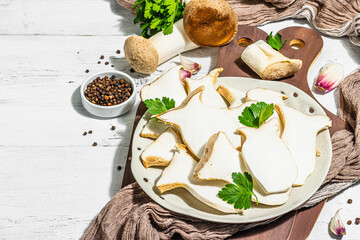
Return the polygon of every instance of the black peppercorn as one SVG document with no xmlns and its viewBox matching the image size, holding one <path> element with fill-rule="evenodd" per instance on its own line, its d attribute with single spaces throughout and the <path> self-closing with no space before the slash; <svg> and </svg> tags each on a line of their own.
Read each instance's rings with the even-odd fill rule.
<svg viewBox="0 0 360 240">
<path fill-rule="evenodd" d="M 125 101 L 130 97 L 133 92 L 132 85 L 123 78 L 117 79 L 114 74 L 111 76 L 106 76 L 102 78 L 98 77 L 88 84 L 86 89 L 84 92 L 85 98 L 89 101 L 95 104 L 103 106 L 110 106 L 119 104 Z"/>
</svg>

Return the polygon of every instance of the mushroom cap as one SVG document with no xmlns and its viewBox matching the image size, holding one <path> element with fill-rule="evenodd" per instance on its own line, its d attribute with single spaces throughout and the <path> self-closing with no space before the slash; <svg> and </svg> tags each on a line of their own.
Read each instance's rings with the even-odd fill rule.
<svg viewBox="0 0 360 240">
<path fill-rule="evenodd" d="M 134 35 L 126 39 L 124 46 L 125 57 L 128 62 L 133 69 L 137 72 L 145 74 L 150 74 L 154 72 L 157 68 L 159 61 L 159 55 L 156 49 L 150 41 L 141 36 Z"/>
<path fill-rule="evenodd" d="M 224 0 L 192 0 L 186 7 L 184 13 L 184 30 L 191 41 L 200 46 L 220 46 L 231 42 L 236 35 L 238 27 L 237 16 L 231 6 Z"/>
</svg>

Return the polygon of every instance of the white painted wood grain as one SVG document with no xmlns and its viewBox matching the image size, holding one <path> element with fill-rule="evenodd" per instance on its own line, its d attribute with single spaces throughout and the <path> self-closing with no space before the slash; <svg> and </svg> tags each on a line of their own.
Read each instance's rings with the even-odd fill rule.
<svg viewBox="0 0 360 240">
<path fill-rule="evenodd" d="M 80 103 L 79 94 L 79 87 L 86 77 L 98 71 L 114 69 L 123 71 L 133 76 L 139 88 L 146 83 L 155 79 L 180 61 L 177 57 L 161 65 L 155 73 L 149 76 L 131 72 L 123 54 L 115 54 L 116 50 L 121 50 L 126 37 L 140 32 L 138 26 L 132 24 L 132 15 L 111 0 L 62 0 L 0 0 L 0 210 L 0 239 L 78 239 L 91 221 L 106 203 L 120 188 L 124 169 L 118 172 L 117 167 L 124 166 L 129 144 L 135 108 L 127 114 L 118 118 L 106 119 L 95 118 L 86 112 Z M 354 219 L 359 208 L 360 193 L 358 185 L 328 201 L 309 239 L 331 239 L 327 232 L 327 224 L 331 216 L 341 206 L 343 210 L 344 220 Z M 316 75 L 318 70 L 329 59 L 343 62 L 347 73 L 359 63 L 359 49 L 351 46 L 346 39 L 336 39 L 324 38 L 325 42 L 323 52 L 309 72 L 309 83 Z M 216 64 L 218 48 L 202 48 L 183 54 L 201 63 L 203 67 L 197 77 L 203 76 Z M 266 32 L 275 31 L 290 25 L 309 26 L 303 21 L 288 20 L 261 26 Z M 327 108 L 336 109 L 333 95 L 326 95 L 319 99 Z M 343 239 L 356 239 L 360 234 L 360 227 L 353 225 L 348 228 L 348 235 Z M 82 136 L 83 131 L 93 130 L 93 135 Z M 351 205 L 346 204 L 347 198 L 352 198 L 355 202 Z M 105 55 L 105 60 L 99 60 L 100 55 Z M 110 130 L 111 126 L 117 126 L 115 131 Z M 97 147 L 90 146 L 96 141 Z M 104 65 L 105 61 L 110 61 L 109 65 Z M 90 73 L 86 74 L 85 69 L 89 69 Z"/>
</svg>

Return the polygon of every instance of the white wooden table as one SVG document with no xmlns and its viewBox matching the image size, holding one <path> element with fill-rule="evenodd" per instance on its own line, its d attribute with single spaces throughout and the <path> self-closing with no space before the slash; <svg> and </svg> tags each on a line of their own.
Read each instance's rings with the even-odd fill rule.
<svg viewBox="0 0 360 240">
<path fill-rule="evenodd" d="M 115 69 L 123 71 L 134 77 L 139 87 L 149 81 L 153 80 L 162 73 L 179 62 L 178 57 L 160 66 L 150 77 L 131 72 L 123 53 L 116 55 L 116 50 L 122 50 L 124 41 L 129 35 L 141 33 L 139 27 L 132 23 L 133 18 L 131 14 L 116 4 L 114 0 L 0 0 L 0 239 L 78 239 L 101 209 L 120 188 L 125 164 L 136 107 L 126 115 L 112 119 L 101 119 L 92 117 L 82 107 L 79 97 L 79 86 L 88 75 L 103 70 Z M 309 239 L 332 239 L 328 233 L 328 222 L 338 208 L 343 208 L 341 213 L 344 221 L 353 220 L 360 215 L 360 186 L 357 185 L 329 200 L 321 214 Z M 321 66 L 330 60 L 338 61 L 344 64 L 345 73 L 352 71 L 360 62 L 360 48 L 353 47 L 346 38 L 338 39 L 324 37 L 324 47 L 322 53 L 307 75 L 311 85 Z M 184 55 L 198 60 L 203 66 L 199 78 L 213 68 L 217 57 L 217 49 L 199 49 Z M 309 26 L 304 20 L 286 20 L 261 27 L 265 32 L 276 31 L 287 26 Z M 335 92 L 316 97 L 330 110 L 336 112 Z M 347 226 L 348 234 L 342 239 L 360 239 L 360 225 Z M 90 130 L 94 133 L 83 136 L 83 132 Z M 345 202 L 350 198 L 354 200 L 351 205 Z M 115 132 L 110 130 L 111 126 L 116 126 Z M 94 141 L 98 143 L 97 147 L 91 146 Z M 109 61 L 110 65 L 104 65 L 104 61 Z M 102 60 L 98 59 L 102 55 L 106 57 Z M 90 72 L 84 73 L 87 68 Z"/>
</svg>

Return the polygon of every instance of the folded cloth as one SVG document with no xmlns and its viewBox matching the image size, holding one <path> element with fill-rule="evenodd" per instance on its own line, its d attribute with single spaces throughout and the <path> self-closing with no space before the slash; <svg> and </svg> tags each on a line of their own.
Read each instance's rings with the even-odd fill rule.
<svg viewBox="0 0 360 240">
<path fill-rule="evenodd" d="M 360 0 L 226 0 L 231 5 L 238 17 L 238 23 L 241 25 L 250 25 L 254 26 L 263 24 L 268 22 L 281 20 L 288 18 L 306 18 L 310 24 L 321 33 L 331 36 L 336 37 L 348 36 L 353 44 L 360 46 Z M 118 3 L 130 12 L 135 1 L 136 0 L 117 0 Z"/>
<path fill-rule="evenodd" d="M 146 195 L 137 183 L 133 183 L 119 191 L 102 210 L 88 229 L 81 239 L 120 239 L 124 240 L 131 239 L 142 239 L 146 240 L 159 239 L 170 239 L 178 234 L 184 239 L 224 239 L 239 231 L 251 228 L 259 225 L 266 224 L 277 219 L 276 218 L 256 223 L 244 224 L 226 224 L 209 222 L 197 219 L 172 212 L 158 205 Z M 360 68 L 343 80 L 339 87 L 340 103 L 339 116 L 345 120 L 349 125 L 351 130 L 342 130 L 335 133 L 332 138 L 333 154 L 330 170 L 321 188 L 306 202 L 298 208 L 310 207 L 350 186 L 360 180 L 360 97 Z"/>
</svg>

